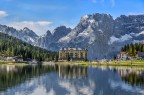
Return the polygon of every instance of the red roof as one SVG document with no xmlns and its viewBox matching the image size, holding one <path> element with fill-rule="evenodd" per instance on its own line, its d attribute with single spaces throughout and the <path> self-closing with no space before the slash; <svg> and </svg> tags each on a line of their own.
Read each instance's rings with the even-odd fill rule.
<svg viewBox="0 0 144 95">
<path fill-rule="evenodd" d="M 126 52 L 120 52 L 120 54 L 126 54 Z"/>
</svg>

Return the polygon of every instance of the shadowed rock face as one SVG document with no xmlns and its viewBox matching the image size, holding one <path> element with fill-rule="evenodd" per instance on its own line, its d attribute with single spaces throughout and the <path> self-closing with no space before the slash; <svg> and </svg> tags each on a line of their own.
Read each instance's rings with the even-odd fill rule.
<svg viewBox="0 0 144 95">
<path fill-rule="evenodd" d="M 48 32 L 44 35 L 39 37 L 33 33 L 33 32 L 28 29 L 19 30 L 24 32 L 21 32 L 17 31 L 16 29 L 5 26 L 0 25 L 0 31 L 6 33 L 23 40 L 34 45 L 42 47 L 50 50 L 54 50 L 56 51 L 63 47 L 74 47 L 87 48 L 88 50 L 88 56 L 89 60 L 99 58 L 97 59 L 108 58 L 113 58 L 113 55 L 120 51 L 120 48 L 126 44 L 136 42 L 144 42 L 144 15 L 132 15 L 128 16 L 122 15 L 114 20 L 111 15 L 106 14 L 102 14 L 96 13 L 97 14 L 88 15 L 84 15 L 80 20 L 80 21 L 77 26 L 73 29 L 67 28 L 63 26 L 58 27 L 51 32 L 52 31 L 46 31 Z M 29 32 L 25 32 L 25 30 L 29 30 Z M 27 36 L 22 36 L 25 35 Z"/>
<path fill-rule="evenodd" d="M 57 43 L 59 39 L 65 36 L 69 33 L 71 32 L 71 28 L 67 28 L 64 26 L 59 26 L 61 27 L 57 27 L 57 28 L 53 30 L 53 34 L 52 35 L 51 31 L 48 30 L 47 33 L 42 36 L 39 37 L 37 41 L 36 45 L 41 47 L 44 48 L 52 50 L 58 50 Z"/>
</svg>

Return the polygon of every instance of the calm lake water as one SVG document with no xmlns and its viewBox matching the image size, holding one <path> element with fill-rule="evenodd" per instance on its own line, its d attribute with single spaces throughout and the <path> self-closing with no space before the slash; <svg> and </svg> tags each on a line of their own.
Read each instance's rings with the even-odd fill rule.
<svg viewBox="0 0 144 95">
<path fill-rule="evenodd" d="M 24 67 L 12 66 L 0 66 L 0 95 L 144 95 L 144 71 L 133 69 L 116 68 L 104 67 L 95 67 L 75 66 L 74 66 L 52 65 L 54 66 L 28 66 Z"/>
</svg>

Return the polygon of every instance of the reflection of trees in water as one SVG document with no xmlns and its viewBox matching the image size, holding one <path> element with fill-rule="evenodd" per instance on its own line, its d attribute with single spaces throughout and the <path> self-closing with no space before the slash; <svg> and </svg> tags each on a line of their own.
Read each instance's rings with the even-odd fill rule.
<svg viewBox="0 0 144 95">
<path fill-rule="evenodd" d="M 75 78 L 86 77 L 87 75 L 87 69 L 86 67 L 74 66 L 66 66 L 55 65 L 51 66 L 27 66 L 23 67 L 13 66 L 0 66 L 0 91 L 5 91 L 7 89 L 15 86 L 25 82 L 28 79 L 32 79 L 30 78 L 41 76 L 41 75 L 53 72 L 58 72 L 61 77 L 70 78 Z"/>
<path fill-rule="evenodd" d="M 28 79 L 32 78 L 33 77 L 39 76 L 46 73 L 53 71 L 58 71 L 56 70 L 58 69 L 53 66 L 37 66 L 31 67 L 33 66 L 20 67 L 14 66 L 10 67 L 4 66 L 6 67 L 0 67 L 0 91 L 5 91 L 7 89 L 17 85 L 21 83 L 22 83 Z"/>
<path fill-rule="evenodd" d="M 132 85 L 144 85 L 144 72 L 136 70 L 130 70 L 124 69 L 126 70 L 122 69 L 117 71 L 119 72 L 119 73 L 121 77 L 121 79 L 127 83 L 131 84 Z"/>
<path fill-rule="evenodd" d="M 87 67 L 79 66 L 72 66 L 68 65 L 70 66 L 65 66 L 59 65 L 59 76 L 65 78 L 78 78 L 87 77 Z"/>
</svg>

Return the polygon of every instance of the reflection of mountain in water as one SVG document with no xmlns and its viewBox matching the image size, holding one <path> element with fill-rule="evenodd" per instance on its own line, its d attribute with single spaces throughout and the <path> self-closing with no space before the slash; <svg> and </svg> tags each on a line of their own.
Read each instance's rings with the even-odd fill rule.
<svg viewBox="0 0 144 95">
<path fill-rule="evenodd" d="M 53 65 L 51 66 L 37 66 L 33 67 L 29 66 L 25 67 L 12 67 L 13 69 L 12 68 L 11 70 L 9 66 L 7 70 L 6 67 L 4 67 L 0 68 L 0 94 L 5 95 L 140 95 L 144 93 L 143 89 L 144 89 L 143 87 L 135 86 L 130 85 L 122 81 L 118 73 L 113 71 L 113 69 L 109 68 L 87 67 L 75 66 L 71 66 Z M 4 88 L 6 89 L 1 89 Z"/>
<path fill-rule="evenodd" d="M 22 83 L 29 79 L 33 78 L 34 77 L 38 77 L 44 75 L 42 74 L 47 74 L 52 72 L 56 72 L 60 74 L 59 75 L 60 77 L 69 78 L 75 78 L 86 77 L 87 75 L 87 69 L 86 67 L 72 66 L 61 66 L 58 65 L 54 66 L 27 66 L 23 67 L 15 66 L 0 66 L 0 91 L 4 91 L 9 88 L 13 87 Z"/>
<path fill-rule="evenodd" d="M 59 66 L 59 76 L 65 78 L 78 78 L 87 77 L 87 67 L 79 66 L 63 66 L 59 65 L 58 68 Z"/>
<path fill-rule="evenodd" d="M 144 72 L 143 72 L 139 70 L 133 70 L 123 69 L 119 69 L 118 71 L 123 81 L 126 81 L 124 82 L 128 83 L 132 85 L 144 85 Z"/>
</svg>

